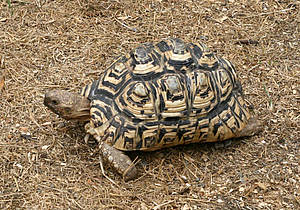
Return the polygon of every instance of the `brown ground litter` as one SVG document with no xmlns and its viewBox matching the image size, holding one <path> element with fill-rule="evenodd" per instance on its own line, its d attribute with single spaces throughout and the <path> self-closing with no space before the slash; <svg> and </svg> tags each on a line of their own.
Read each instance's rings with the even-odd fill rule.
<svg viewBox="0 0 300 210">
<path fill-rule="evenodd" d="M 53 1 L 47 0 L 2 0 L 0 6 L 0 208 L 13 209 L 196 209 L 300 209 L 300 165 L 299 156 L 300 136 L 300 32 L 300 4 L 297 0 L 204 1 L 156 0 L 136 1 L 102 0 Z M 58 118 L 43 106 L 43 95 L 46 90 L 58 88 L 77 91 L 85 84 L 96 78 L 120 53 L 125 53 L 142 42 L 157 41 L 167 37 L 179 37 L 187 41 L 203 41 L 216 52 L 234 63 L 242 82 L 247 100 L 253 105 L 255 114 L 265 123 L 265 130 L 255 137 L 238 140 L 227 146 L 216 144 L 200 144 L 177 147 L 149 153 L 130 153 L 131 158 L 139 157 L 140 161 L 137 166 L 140 176 L 137 180 L 125 183 L 115 172 L 106 167 L 106 172 L 119 186 L 114 186 L 106 179 L 102 177 L 95 145 L 85 145 L 84 140 L 84 130 L 80 125 L 68 122 Z"/>
</svg>

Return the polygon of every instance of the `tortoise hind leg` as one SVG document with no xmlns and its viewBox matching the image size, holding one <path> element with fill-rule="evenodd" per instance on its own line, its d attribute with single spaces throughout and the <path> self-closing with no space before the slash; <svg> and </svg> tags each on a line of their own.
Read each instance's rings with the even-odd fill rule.
<svg viewBox="0 0 300 210">
<path fill-rule="evenodd" d="M 247 124 L 241 131 L 237 133 L 235 137 L 237 138 L 247 136 L 252 136 L 263 130 L 263 126 L 262 122 L 257 119 L 256 117 L 251 117 L 253 118 L 250 118 Z"/>
<path fill-rule="evenodd" d="M 133 179 L 137 176 L 137 172 L 136 168 L 134 164 L 129 157 L 122 152 L 123 151 L 118 150 L 102 141 L 100 144 L 100 154 L 104 159 L 107 162 L 120 174 L 122 175 L 125 181 L 128 181 Z"/>
</svg>

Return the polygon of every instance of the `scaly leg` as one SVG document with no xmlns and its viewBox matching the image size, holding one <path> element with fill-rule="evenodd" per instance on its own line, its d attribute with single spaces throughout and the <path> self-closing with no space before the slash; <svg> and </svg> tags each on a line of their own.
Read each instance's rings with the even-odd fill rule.
<svg viewBox="0 0 300 210">
<path fill-rule="evenodd" d="M 104 142 L 101 142 L 99 147 L 100 149 L 100 154 L 106 162 L 108 162 L 118 173 L 122 175 L 124 180 L 127 181 L 134 179 L 137 175 L 137 171 L 135 166 L 131 159 L 121 151 L 116 149 L 113 147 L 109 145 Z"/>
<path fill-rule="evenodd" d="M 237 132 L 235 138 L 243 137 L 252 136 L 263 130 L 264 127 L 263 126 L 262 122 L 257 119 L 256 117 L 251 117 L 253 118 L 250 118 L 246 126 L 238 133 Z"/>
</svg>

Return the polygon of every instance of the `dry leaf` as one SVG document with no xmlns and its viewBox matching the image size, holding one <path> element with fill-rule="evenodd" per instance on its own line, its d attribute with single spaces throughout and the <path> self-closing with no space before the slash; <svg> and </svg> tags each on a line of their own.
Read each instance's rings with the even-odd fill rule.
<svg viewBox="0 0 300 210">
<path fill-rule="evenodd" d="M 26 132 L 30 129 L 27 127 L 20 127 L 19 129 L 21 130 L 19 131 Z"/>
<path fill-rule="evenodd" d="M 4 87 L 5 83 L 5 79 L 4 74 L 1 74 L 0 72 L 0 92 Z"/>
<path fill-rule="evenodd" d="M 118 17 L 116 18 L 123 21 L 128 19 L 130 17 L 126 16 L 122 16 L 124 17 Z"/>
<path fill-rule="evenodd" d="M 266 190 L 268 186 L 269 185 L 267 185 L 263 183 L 257 182 L 256 185 L 263 190 Z"/>
<path fill-rule="evenodd" d="M 188 155 L 184 153 L 184 159 L 189 162 L 195 162 L 195 160 Z"/>
<path fill-rule="evenodd" d="M 216 20 L 217 22 L 222 23 L 227 19 L 229 18 L 226 16 L 222 16 L 224 17 L 218 18 Z"/>
</svg>

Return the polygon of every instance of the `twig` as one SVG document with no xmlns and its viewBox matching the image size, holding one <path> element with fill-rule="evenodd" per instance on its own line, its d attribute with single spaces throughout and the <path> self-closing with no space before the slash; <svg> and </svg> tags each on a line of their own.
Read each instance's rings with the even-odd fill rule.
<svg viewBox="0 0 300 210">
<path fill-rule="evenodd" d="M 37 128 L 41 128 L 41 127 L 38 123 L 33 116 L 32 111 L 30 108 L 29 117 L 34 123 L 35 124 L 39 127 Z"/>
<path fill-rule="evenodd" d="M 249 73 L 251 71 L 260 65 L 261 64 L 259 64 L 252 66 L 249 70 L 248 68 Z"/>
<path fill-rule="evenodd" d="M 243 44 L 248 45 L 252 44 L 256 45 L 260 43 L 256 40 L 248 39 L 240 39 L 242 40 L 238 40 L 234 43 L 237 44 Z"/>
<path fill-rule="evenodd" d="M 118 187 L 118 185 L 110 178 L 106 175 L 104 170 L 102 158 L 103 157 L 99 156 L 100 164 L 101 171 L 103 176 L 106 178 L 112 183 Z"/>
<path fill-rule="evenodd" d="M 267 89 L 265 84 L 262 86 L 264 86 L 264 90 L 269 99 L 269 109 L 272 110 L 273 108 L 273 103 L 270 95 Z"/>
<path fill-rule="evenodd" d="M 2 194 L 1 193 L 0 198 L 12 196 L 22 195 L 30 193 L 31 192 L 17 192 L 15 193 L 6 194 Z"/>
<path fill-rule="evenodd" d="M 173 200 L 166 202 L 158 205 L 153 208 L 153 210 L 157 210 L 164 206 L 173 202 L 175 201 Z"/>
<path fill-rule="evenodd" d="M 0 69 L 4 69 L 5 65 L 5 56 L 2 56 L 1 59 L 0 65 Z"/>
<path fill-rule="evenodd" d="M 68 199 L 72 201 L 71 202 L 75 203 L 75 205 L 76 205 L 81 209 L 85 209 L 74 199 Z"/>
<path fill-rule="evenodd" d="M 14 177 L 14 180 L 16 184 L 17 189 L 18 193 L 20 190 L 18 182 L 16 177 Z"/>
<path fill-rule="evenodd" d="M 136 28 L 130 27 L 124 23 L 120 21 L 116 18 L 115 19 L 116 21 L 123 26 L 128 29 L 135 32 L 139 32 L 138 31 Z"/>
<path fill-rule="evenodd" d="M 290 8 L 286 9 L 275 11 L 264 13 L 257 14 L 253 15 L 246 16 L 243 18 L 249 18 L 261 16 L 266 15 L 277 13 L 282 13 L 292 10 L 296 9 L 294 8 Z"/>
</svg>

